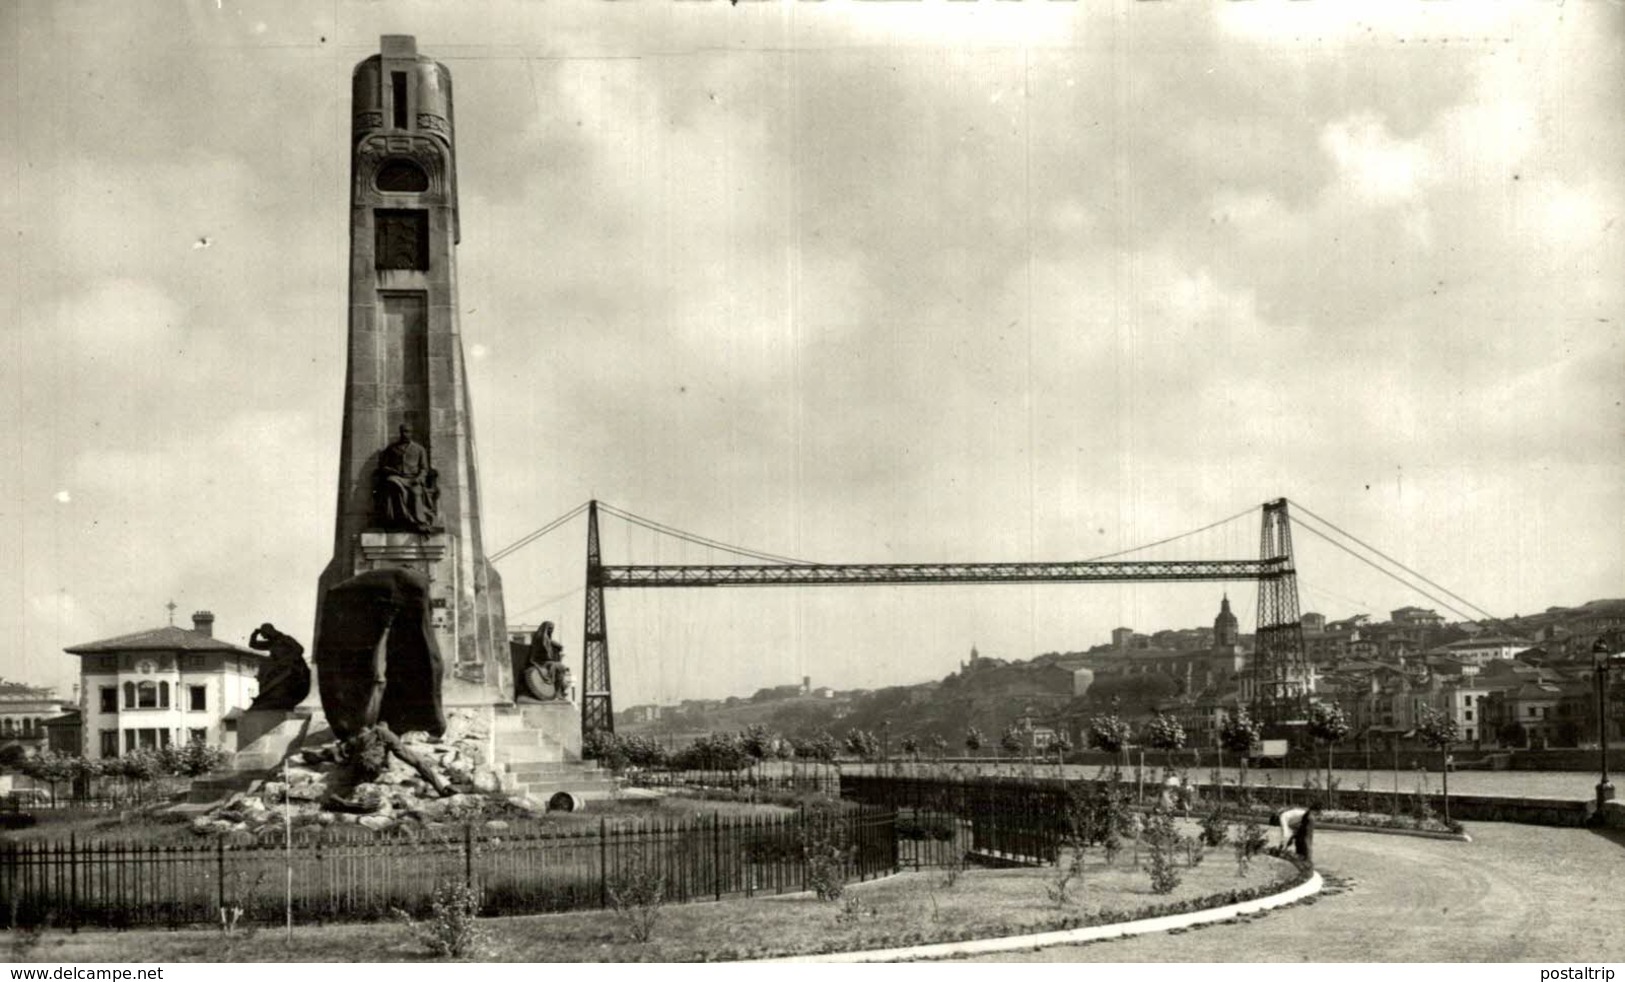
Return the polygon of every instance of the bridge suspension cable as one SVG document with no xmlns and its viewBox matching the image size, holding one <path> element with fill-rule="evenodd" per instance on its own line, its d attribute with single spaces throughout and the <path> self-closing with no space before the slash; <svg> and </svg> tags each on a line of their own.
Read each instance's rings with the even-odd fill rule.
<svg viewBox="0 0 1625 982">
<path fill-rule="evenodd" d="M 1315 513 L 1299 502 L 1293 502 L 1302 513 L 1325 525 L 1340 534 L 1427 584 L 1437 589 L 1475 611 L 1482 617 L 1510 630 L 1509 626 L 1484 609 L 1434 581 Z M 1474 619 L 1448 604 L 1435 600 L 1468 620 Z"/>
<path fill-rule="evenodd" d="M 1422 596 L 1468 621 L 1476 620 L 1473 616 L 1378 564 L 1369 558 L 1353 550 L 1300 519 L 1298 525 L 1340 550 Z M 1501 623 L 1491 615 L 1490 620 Z"/>
<path fill-rule="evenodd" d="M 1190 531 L 1145 544 L 1114 552 L 1091 557 L 1085 561 L 1107 560 L 1163 545 L 1184 539 L 1251 515 L 1255 514 L 1257 506 L 1251 505 L 1236 514 Z"/>
<path fill-rule="evenodd" d="M 587 510 L 590 502 L 584 502 L 538 529 L 524 536 L 512 543 L 492 553 L 487 557 L 489 562 L 497 562 L 546 535 Z"/>
<path fill-rule="evenodd" d="M 789 565 L 820 565 L 812 561 L 798 559 L 727 544 L 636 515 L 599 500 L 598 507 L 606 513 L 649 530 L 668 535 L 690 543 L 716 549 L 749 558 Z"/>
</svg>

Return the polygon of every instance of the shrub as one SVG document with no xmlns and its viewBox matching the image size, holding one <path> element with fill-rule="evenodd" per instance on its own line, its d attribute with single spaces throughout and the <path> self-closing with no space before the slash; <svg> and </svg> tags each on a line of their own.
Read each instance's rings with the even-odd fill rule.
<svg viewBox="0 0 1625 982">
<path fill-rule="evenodd" d="M 722 770 L 727 771 L 740 770 L 750 765 L 752 759 L 736 734 L 711 734 L 696 739 L 690 746 L 673 754 L 669 763 L 673 768 L 683 770 Z"/>
<path fill-rule="evenodd" d="M 621 739 L 612 732 L 601 730 L 593 730 L 584 735 L 581 754 L 584 760 L 595 760 L 608 769 L 616 771 L 623 770 L 627 763 L 627 757 Z"/>
<path fill-rule="evenodd" d="M 849 840 L 848 830 L 840 815 L 830 810 L 820 810 L 807 813 L 800 834 L 807 884 L 821 901 L 835 901 L 842 896 L 847 878 L 847 866 L 854 849 Z"/>
<path fill-rule="evenodd" d="M 1235 835 L 1234 849 L 1237 863 L 1237 876 L 1244 878 L 1248 875 L 1252 858 L 1263 852 L 1267 844 L 1267 835 L 1263 827 L 1250 818 Z"/>
<path fill-rule="evenodd" d="M 1152 893 L 1163 894 L 1171 892 L 1182 880 L 1175 862 L 1176 851 L 1182 842 L 1176 830 L 1172 813 L 1158 807 L 1147 820 L 1144 837 L 1150 846 L 1150 871 Z"/>
<path fill-rule="evenodd" d="M 1215 807 L 1203 819 L 1201 825 L 1201 840 L 1204 845 L 1214 847 L 1222 846 L 1226 842 L 1228 835 L 1228 828 L 1221 808 Z"/>
<path fill-rule="evenodd" d="M 478 956 L 489 944 L 489 934 L 478 925 L 479 898 L 477 892 L 466 883 L 452 883 L 437 887 L 432 898 L 430 919 L 418 923 L 406 912 L 396 909 L 395 913 L 435 957 L 461 958 Z"/>
<path fill-rule="evenodd" d="M 1099 845 L 1109 865 L 1114 863 L 1121 850 L 1123 836 L 1133 833 L 1134 814 L 1129 802 L 1128 790 L 1118 781 L 1094 781 L 1073 788 L 1068 800 L 1068 838 L 1075 845 L 1081 848 Z"/>
<path fill-rule="evenodd" d="M 665 877 L 659 870 L 639 856 L 630 868 L 611 879 L 606 889 L 616 917 L 626 925 L 634 941 L 645 944 L 651 939 L 665 899 Z"/>
<path fill-rule="evenodd" d="M 849 925 L 858 923 L 865 919 L 872 919 L 878 916 L 878 909 L 860 900 L 856 897 L 847 897 L 843 903 L 841 909 L 835 916 L 835 922 L 840 925 Z"/>
</svg>

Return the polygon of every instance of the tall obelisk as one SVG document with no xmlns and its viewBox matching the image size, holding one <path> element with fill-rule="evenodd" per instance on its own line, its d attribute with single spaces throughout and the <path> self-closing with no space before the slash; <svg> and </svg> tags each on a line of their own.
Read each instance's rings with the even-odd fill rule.
<svg viewBox="0 0 1625 982">
<path fill-rule="evenodd" d="M 380 53 L 359 63 L 353 77 L 348 354 L 334 552 L 318 583 L 318 608 L 330 587 L 364 570 L 391 567 L 413 568 L 429 579 L 433 629 L 444 660 L 443 701 L 448 706 L 512 703 L 512 672 L 499 578 L 483 554 L 473 429 L 459 329 L 455 256 L 459 227 L 451 76 L 446 67 L 418 54 L 412 36 L 383 36 Z"/>
</svg>

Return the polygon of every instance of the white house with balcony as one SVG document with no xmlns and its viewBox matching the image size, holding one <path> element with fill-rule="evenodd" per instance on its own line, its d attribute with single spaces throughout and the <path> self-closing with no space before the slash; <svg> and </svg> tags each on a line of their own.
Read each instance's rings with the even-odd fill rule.
<svg viewBox="0 0 1625 982">
<path fill-rule="evenodd" d="M 213 638 L 213 613 L 202 611 L 194 614 L 192 630 L 171 625 L 70 647 L 64 651 L 80 658 L 84 755 L 94 759 L 109 758 L 137 750 L 196 742 L 231 745 L 226 735 L 237 715 L 231 711 L 246 709 L 258 693 L 257 674 L 269 654 Z"/>
</svg>

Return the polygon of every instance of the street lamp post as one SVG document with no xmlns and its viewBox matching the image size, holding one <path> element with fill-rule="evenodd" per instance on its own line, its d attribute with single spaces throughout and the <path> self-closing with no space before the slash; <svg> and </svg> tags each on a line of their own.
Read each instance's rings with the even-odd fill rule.
<svg viewBox="0 0 1625 982">
<path fill-rule="evenodd" d="M 1600 757 L 1600 780 L 1596 787 L 1596 800 L 1599 808 L 1615 798 L 1615 789 L 1609 778 L 1609 763 L 1607 693 L 1608 669 L 1612 657 L 1603 638 L 1599 637 L 1592 646 L 1593 662 L 1597 699 Z"/>
</svg>

